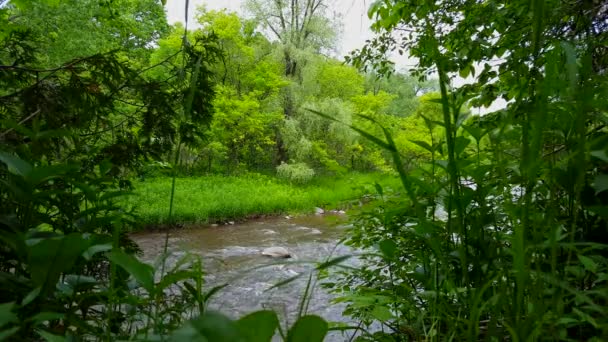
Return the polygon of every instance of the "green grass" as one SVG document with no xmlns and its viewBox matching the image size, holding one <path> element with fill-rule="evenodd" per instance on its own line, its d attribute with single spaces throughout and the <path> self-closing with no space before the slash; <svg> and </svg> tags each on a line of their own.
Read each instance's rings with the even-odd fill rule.
<svg viewBox="0 0 608 342">
<path fill-rule="evenodd" d="M 311 213 L 316 206 L 328 209 L 345 208 L 351 200 L 355 200 L 366 194 L 375 194 L 374 182 L 379 179 L 383 187 L 397 189 L 399 184 L 397 177 L 375 174 L 351 174 L 340 177 L 319 177 L 305 185 L 296 185 L 273 177 L 256 174 L 249 174 L 242 176 L 213 176 L 177 178 L 174 205 L 174 222 L 193 223 L 205 223 L 244 218 L 257 215 L 271 215 L 287 213 Z M 128 198 L 126 205 L 135 207 L 142 225 L 155 225 L 168 223 L 168 212 L 171 187 L 171 177 L 150 179 L 142 182 L 134 182 L 135 190 L 133 195 Z"/>
</svg>

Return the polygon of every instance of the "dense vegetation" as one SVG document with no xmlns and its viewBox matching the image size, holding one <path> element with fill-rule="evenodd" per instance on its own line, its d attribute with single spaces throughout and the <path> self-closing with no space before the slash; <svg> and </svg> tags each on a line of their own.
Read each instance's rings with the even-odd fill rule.
<svg viewBox="0 0 608 342">
<path fill-rule="evenodd" d="M 329 56 L 339 37 L 339 27 L 324 0 L 246 0 L 246 17 L 231 12 L 196 9 L 196 23 L 168 25 L 161 0 L 0 0 L 0 333 L 0 340 L 136 340 L 269 341 L 276 332 L 287 341 L 322 341 L 330 326 L 322 318 L 306 314 L 306 290 L 296 323 L 284 328 L 273 311 L 255 312 L 235 322 L 207 310 L 207 303 L 220 288 L 205 287 L 201 259 L 188 255 L 169 266 L 166 251 L 155 268 L 138 260 L 138 248 L 126 234 L 143 223 L 214 220 L 339 205 L 374 189 L 376 200 L 355 215 L 346 243 L 362 251 L 360 268 L 341 268 L 337 275 L 328 269 L 346 258 L 325 261 L 316 266 L 327 287 L 347 303 L 346 313 L 362 323 L 354 329 L 362 341 L 457 340 L 599 340 L 608 338 L 608 128 L 608 33 L 608 5 L 597 1 L 416 1 L 378 0 L 369 5 L 376 38 L 346 58 L 346 64 Z M 418 62 L 410 74 L 397 73 L 391 60 L 406 53 Z M 508 102 L 506 108 L 481 116 L 470 115 L 469 108 L 489 105 L 500 97 Z M 472 80 L 461 87 L 453 86 L 456 75 Z M 388 175 L 398 175 L 400 190 Z M 358 182 L 369 186 L 357 191 Z"/>
</svg>

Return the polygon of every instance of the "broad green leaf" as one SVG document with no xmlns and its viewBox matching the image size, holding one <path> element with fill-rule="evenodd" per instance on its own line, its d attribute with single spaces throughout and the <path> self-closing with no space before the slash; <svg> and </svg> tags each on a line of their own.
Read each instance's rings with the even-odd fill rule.
<svg viewBox="0 0 608 342">
<path fill-rule="evenodd" d="M 7 165 L 9 172 L 24 177 L 30 173 L 33 167 L 27 162 L 23 160 L 16 156 L 0 151 L 0 161 Z"/>
<path fill-rule="evenodd" d="M 389 259 L 394 259 L 396 255 L 397 249 L 397 245 L 393 240 L 388 239 L 381 241 L 379 244 L 379 248 L 383 255 Z"/>
<path fill-rule="evenodd" d="M 131 255 L 127 254 L 121 250 L 113 250 L 107 254 L 109 260 L 122 268 L 126 271 L 146 289 L 150 293 L 154 292 L 154 269 L 149 265 L 141 262 Z"/>
<path fill-rule="evenodd" d="M 15 313 L 12 312 L 13 309 L 15 305 L 13 302 L 9 302 L 11 303 L 6 303 L 0 304 L 0 327 L 2 327 L 9 323 L 18 322 L 18 319 Z"/>
<path fill-rule="evenodd" d="M 606 162 L 608 162 L 608 154 L 606 150 L 596 150 L 590 152 L 591 156 L 592 156 Z"/>
<path fill-rule="evenodd" d="M 289 331 L 286 342 L 322 342 L 324 339 L 328 331 L 328 323 L 320 317 L 315 315 L 302 316 L 298 321 L 296 321 Z"/>
<path fill-rule="evenodd" d="M 14 327 L 9 329 L 1 331 L 0 332 L 0 341 L 2 341 L 6 339 L 16 333 L 20 328 L 18 327 Z"/>
<path fill-rule="evenodd" d="M 186 341 L 224 342 L 239 342 L 245 340 L 240 336 L 237 324 L 228 318 L 218 313 L 208 312 L 202 316 L 187 323 L 181 328 L 174 332 L 171 341 L 179 342 Z"/>
<path fill-rule="evenodd" d="M 471 142 L 471 140 L 467 139 L 468 138 L 461 136 L 457 136 L 454 142 L 455 144 L 455 154 L 458 155 L 462 154 L 466 148 Z"/>
<path fill-rule="evenodd" d="M 371 312 L 372 317 L 373 317 L 382 322 L 384 322 L 389 320 L 393 318 L 393 316 L 388 307 L 379 305 L 375 305 Z"/>
<path fill-rule="evenodd" d="M 36 332 L 48 342 L 61 342 L 66 341 L 66 338 L 65 337 L 53 334 L 50 333 L 43 330 L 36 330 Z"/>
<path fill-rule="evenodd" d="M 608 190 L 608 174 L 600 174 L 595 177 L 593 186 L 596 191 L 596 195 L 604 191 Z"/>
<path fill-rule="evenodd" d="M 28 256 L 31 274 L 34 285 L 42 287 L 41 293 L 46 294 L 54 289 L 57 282 L 62 273 L 72 268 L 74 264 L 83 251 L 87 249 L 89 245 L 89 241 L 84 239 L 81 234 L 73 233 L 72 234 L 55 238 L 49 238 L 43 239 L 39 242 L 29 246 L 29 251 Z"/>
<path fill-rule="evenodd" d="M 279 323 L 276 313 L 273 311 L 264 310 L 266 311 L 258 311 L 245 316 L 239 319 L 236 324 L 241 335 L 246 342 L 270 342 L 275 333 Z"/>
</svg>

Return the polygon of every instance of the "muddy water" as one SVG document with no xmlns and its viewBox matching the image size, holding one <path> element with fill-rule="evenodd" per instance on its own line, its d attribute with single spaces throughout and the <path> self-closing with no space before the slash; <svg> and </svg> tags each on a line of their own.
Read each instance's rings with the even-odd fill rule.
<svg viewBox="0 0 608 342">
<path fill-rule="evenodd" d="M 212 299 L 210 306 L 233 318 L 237 318 L 256 310 L 265 309 L 273 309 L 288 323 L 293 322 L 308 279 L 308 272 L 313 267 L 304 261 L 323 261 L 335 257 L 352 253 L 349 248 L 338 243 L 344 233 L 344 219 L 330 216 L 310 216 L 299 218 L 278 218 L 255 220 L 240 224 L 211 227 L 191 227 L 171 232 L 169 236 L 169 249 L 176 258 L 187 253 L 194 253 L 202 256 L 206 273 L 205 279 L 208 287 L 224 284 L 230 284 Z M 344 307 L 330 303 L 332 296 L 317 286 L 310 302 L 308 313 L 319 315 L 329 321 L 348 322 L 341 314 Z M 144 251 L 144 259 L 152 263 L 162 253 L 165 236 L 161 231 L 135 234 L 133 238 Z M 281 265 L 276 265 L 277 260 L 261 256 L 262 249 L 273 246 L 286 247 L 293 256 Z M 305 275 L 295 281 L 281 287 L 270 289 L 276 283 L 293 277 L 299 274 Z M 349 338 L 334 332 L 327 341 L 343 341 Z M 276 263 L 267 267 L 259 266 Z"/>
</svg>

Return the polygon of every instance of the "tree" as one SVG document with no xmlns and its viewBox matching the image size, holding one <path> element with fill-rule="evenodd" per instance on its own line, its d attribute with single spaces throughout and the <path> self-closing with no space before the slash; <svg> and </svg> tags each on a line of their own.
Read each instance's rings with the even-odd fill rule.
<svg viewBox="0 0 608 342">
<path fill-rule="evenodd" d="M 36 44 L 41 53 L 39 60 L 40 66 L 53 67 L 77 58 L 119 49 L 131 58 L 147 59 L 146 53 L 152 49 L 154 43 L 168 31 L 168 26 L 162 5 L 158 0 L 114 0 L 111 6 L 106 6 L 102 1 L 94 0 L 67 0 L 65 1 L 29 1 L 27 6 L 13 10 L 11 15 L 13 23 L 25 26 L 41 40 Z"/>
<path fill-rule="evenodd" d="M 247 0 L 246 7 L 249 12 L 278 40 L 284 68 L 284 75 L 294 84 L 283 91 L 283 112 L 286 119 L 293 117 L 296 113 L 300 105 L 294 95 L 294 90 L 303 80 L 302 72 L 307 62 L 306 56 L 312 53 L 317 53 L 330 47 L 335 37 L 335 23 L 329 18 L 326 0 Z M 287 150 L 279 129 L 276 129 L 277 164 L 288 160 Z"/>
</svg>

